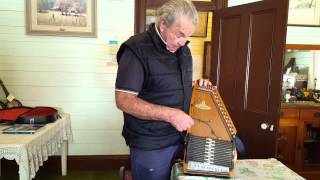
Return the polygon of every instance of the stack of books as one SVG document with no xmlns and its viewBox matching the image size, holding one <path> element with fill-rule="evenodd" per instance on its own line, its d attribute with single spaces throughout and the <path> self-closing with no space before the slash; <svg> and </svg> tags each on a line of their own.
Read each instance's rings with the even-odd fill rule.
<svg viewBox="0 0 320 180">
<path fill-rule="evenodd" d="M 45 126 L 45 124 L 15 124 L 11 126 L 2 130 L 2 133 L 5 134 L 33 134 L 39 129 Z"/>
</svg>

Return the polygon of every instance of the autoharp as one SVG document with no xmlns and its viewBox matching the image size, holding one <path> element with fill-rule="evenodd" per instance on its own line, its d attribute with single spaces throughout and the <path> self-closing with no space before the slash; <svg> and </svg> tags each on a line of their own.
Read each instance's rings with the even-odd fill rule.
<svg viewBox="0 0 320 180">
<path fill-rule="evenodd" d="M 218 90 L 214 85 L 207 88 L 196 85 L 193 88 L 189 114 L 194 119 L 194 125 L 188 131 L 186 140 L 185 155 L 183 165 L 183 171 L 187 174 L 193 174 L 209 176 L 214 176 L 233 177 L 236 158 L 236 150 L 234 140 L 233 140 L 236 134 L 236 129 L 219 94 Z"/>
</svg>

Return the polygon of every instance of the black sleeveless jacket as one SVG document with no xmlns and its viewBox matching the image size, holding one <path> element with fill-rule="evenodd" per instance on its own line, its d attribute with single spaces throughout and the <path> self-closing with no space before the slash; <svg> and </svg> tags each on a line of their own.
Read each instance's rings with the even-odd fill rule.
<svg viewBox="0 0 320 180">
<path fill-rule="evenodd" d="M 154 24 L 152 24 L 146 32 L 133 36 L 128 40 L 122 44 L 117 54 L 117 59 L 119 63 L 123 51 L 127 48 L 131 50 L 144 67 L 144 82 L 142 90 L 139 94 L 138 97 L 146 101 L 155 104 L 181 109 L 188 114 L 192 88 L 192 59 L 190 51 L 186 44 L 174 53 L 169 52 L 164 44 L 156 33 Z M 124 113 L 124 124 L 122 134 L 129 146 L 148 150 L 150 150 L 162 148 L 183 142 L 184 137 L 184 133 L 180 133 L 169 123 L 163 121 L 143 120 L 126 113 Z"/>
</svg>

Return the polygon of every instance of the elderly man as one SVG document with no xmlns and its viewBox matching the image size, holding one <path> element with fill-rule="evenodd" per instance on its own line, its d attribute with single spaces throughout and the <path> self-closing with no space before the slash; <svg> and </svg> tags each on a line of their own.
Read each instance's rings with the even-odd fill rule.
<svg viewBox="0 0 320 180">
<path fill-rule="evenodd" d="M 156 24 L 151 24 L 146 32 L 134 36 L 122 44 L 117 54 L 118 65 L 119 63 L 116 85 L 116 91 L 115 95 L 118 108 L 122 110 L 124 115 L 124 124 L 122 134 L 130 148 L 132 176 L 134 180 L 164 180 L 169 179 L 170 175 L 171 163 L 179 154 L 184 143 L 185 131 L 192 126 L 194 122 L 188 114 L 192 89 L 192 57 L 188 45 L 187 38 L 192 35 L 198 22 L 198 17 L 197 12 L 193 4 L 190 0 L 170 0 L 158 9 Z M 211 85 L 210 81 L 204 80 L 200 80 L 199 85 Z"/>
</svg>

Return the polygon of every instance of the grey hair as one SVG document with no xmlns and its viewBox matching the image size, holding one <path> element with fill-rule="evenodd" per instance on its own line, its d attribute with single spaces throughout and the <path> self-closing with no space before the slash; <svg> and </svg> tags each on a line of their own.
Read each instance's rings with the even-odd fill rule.
<svg viewBox="0 0 320 180">
<path fill-rule="evenodd" d="M 176 20 L 182 17 L 186 17 L 190 19 L 195 26 L 197 26 L 199 20 L 198 19 L 198 14 L 196 9 L 194 5 L 191 0 L 169 0 L 160 7 L 157 11 L 157 13 L 156 24 L 159 25 L 161 19 L 163 19 L 169 27 L 175 24 Z"/>
</svg>

